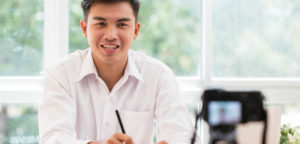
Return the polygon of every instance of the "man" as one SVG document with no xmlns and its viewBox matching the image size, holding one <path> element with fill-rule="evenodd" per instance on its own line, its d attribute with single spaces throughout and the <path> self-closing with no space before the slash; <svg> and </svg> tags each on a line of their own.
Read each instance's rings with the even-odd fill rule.
<svg viewBox="0 0 300 144">
<path fill-rule="evenodd" d="M 140 4 L 138 0 L 82 0 L 82 6 L 85 19 L 80 22 L 84 36 L 87 38 L 90 48 L 82 51 L 78 51 L 68 56 L 56 66 L 48 70 L 45 75 L 44 97 L 39 110 L 39 121 L 40 143 L 71 144 L 102 144 L 106 143 L 111 144 L 119 144 L 123 143 L 130 144 L 148 144 L 153 143 L 153 132 L 154 120 L 156 120 L 156 136 L 159 144 L 163 144 L 190 143 L 193 129 L 186 109 L 178 100 L 178 87 L 176 83 L 175 77 L 172 72 L 166 65 L 143 54 L 129 50 L 133 41 L 137 38 L 140 28 L 140 23 L 137 22 L 138 13 Z M 126 133 L 121 133 L 121 129 L 114 109 L 118 109 Z"/>
</svg>

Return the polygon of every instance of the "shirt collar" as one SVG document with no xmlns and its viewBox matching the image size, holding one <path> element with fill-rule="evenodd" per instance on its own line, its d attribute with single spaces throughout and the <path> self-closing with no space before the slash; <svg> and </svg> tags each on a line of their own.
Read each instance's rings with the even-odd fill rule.
<svg viewBox="0 0 300 144">
<path fill-rule="evenodd" d="M 139 71 L 135 62 L 134 57 L 132 54 L 132 52 L 133 51 L 129 50 L 128 55 L 128 59 L 124 74 L 124 76 L 128 77 L 131 76 L 135 77 L 137 80 L 144 81 L 144 80 L 141 75 Z"/>
<path fill-rule="evenodd" d="M 81 81 L 84 77 L 88 75 L 93 74 L 97 77 L 98 76 L 96 67 L 93 60 L 92 53 L 91 49 L 89 49 L 87 54 L 84 58 L 82 66 L 80 70 L 80 73 L 78 81 Z M 144 81 L 134 61 L 134 57 L 131 54 L 131 49 L 128 53 L 128 59 L 126 67 L 123 75 L 127 77 L 132 76 L 141 81 Z"/>
<path fill-rule="evenodd" d="M 95 74 L 95 76 L 98 76 L 97 72 L 93 59 L 91 50 L 89 47 L 87 55 L 84 57 L 82 65 L 80 71 L 80 73 L 78 81 L 82 80 L 85 76 L 92 74 Z"/>
</svg>

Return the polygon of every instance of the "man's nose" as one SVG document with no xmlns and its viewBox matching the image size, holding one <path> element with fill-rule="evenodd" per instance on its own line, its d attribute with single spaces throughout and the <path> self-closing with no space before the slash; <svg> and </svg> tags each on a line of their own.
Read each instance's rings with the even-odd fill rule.
<svg viewBox="0 0 300 144">
<path fill-rule="evenodd" d="M 104 34 L 105 37 L 104 37 L 106 40 L 113 41 L 117 39 L 117 29 L 115 27 L 111 26 L 110 27 L 109 26 L 105 32 L 105 36 Z"/>
</svg>

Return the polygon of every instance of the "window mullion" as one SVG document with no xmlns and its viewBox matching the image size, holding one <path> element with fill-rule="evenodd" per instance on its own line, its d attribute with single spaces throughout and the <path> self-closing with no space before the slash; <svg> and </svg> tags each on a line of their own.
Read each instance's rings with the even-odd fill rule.
<svg viewBox="0 0 300 144">
<path fill-rule="evenodd" d="M 203 41 L 202 50 L 202 85 L 204 88 L 209 86 L 211 85 L 212 77 L 212 63 L 213 65 L 212 58 L 212 15 L 211 4 L 211 0 L 203 0 L 203 16 L 202 37 Z"/>
<path fill-rule="evenodd" d="M 69 18 L 68 11 L 68 0 L 45 0 L 44 3 L 44 18 L 45 16 L 44 23 L 44 68 L 46 68 L 56 63 L 57 63 L 60 58 L 68 53 L 68 38 L 69 40 L 68 33 Z"/>
<path fill-rule="evenodd" d="M 202 50 L 202 87 L 205 88 L 211 86 L 212 78 L 212 63 L 213 65 L 212 59 L 213 61 L 212 54 L 212 0 L 203 0 L 202 3 L 203 8 L 201 9 L 203 10 L 202 17 L 202 23 L 203 21 L 202 30 L 202 37 L 203 41 Z M 203 138 L 201 143 L 208 143 L 209 139 L 208 140 L 209 134 L 207 133 L 208 129 L 208 125 L 203 122 L 202 121 L 201 128 L 201 137 Z"/>
</svg>

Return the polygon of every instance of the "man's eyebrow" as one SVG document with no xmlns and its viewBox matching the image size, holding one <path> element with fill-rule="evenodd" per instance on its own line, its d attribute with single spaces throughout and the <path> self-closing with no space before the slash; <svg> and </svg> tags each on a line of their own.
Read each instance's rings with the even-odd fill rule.
<svg viewBox="0 0 300 144">
<path fill-rule="evenodd" d="M 99 20 L 106 21 L 106 19 L 102 17 L 96 16 L 92 18 L 95 20 Z"/>
<path fill-rule="evenodd" d="M 129 18 L 123 18 L 116 20 L 119 22 L 127 21 L 131 21 L 131 19 Z"/>
</svg>

